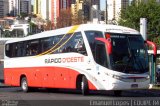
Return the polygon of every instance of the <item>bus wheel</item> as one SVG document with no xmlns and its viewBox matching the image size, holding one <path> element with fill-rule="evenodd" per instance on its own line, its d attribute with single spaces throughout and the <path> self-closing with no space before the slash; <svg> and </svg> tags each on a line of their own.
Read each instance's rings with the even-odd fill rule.
<svg viewBox="0 0 160 106">
<path fill-rule="evenodd" d="M 115 90 L 114 93 L 115 96 L 121 96 L 122 92 L 121 90 Z"/>
<path fill-rule="evenodd" d="M 24 92 L 28 92 L 29 87 L 28 86 L 27 78 L 25 77 L 24 76 L 21 80 L 21 87 L 23 91 Z"/>
<path fill-rule="evenodd" d="M 86 77 L 84 76 L 82 77 L 81 86 L 82 94 L 85 95 L 87 95 L 89 93 L 88 82 Z"/>
</svg>

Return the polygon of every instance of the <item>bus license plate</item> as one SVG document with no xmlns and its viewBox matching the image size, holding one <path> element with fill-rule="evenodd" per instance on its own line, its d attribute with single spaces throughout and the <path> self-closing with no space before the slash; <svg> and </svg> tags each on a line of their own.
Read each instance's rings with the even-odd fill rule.
<svg viewBox="0 0 160 106">
<path fill-rule="evenodd" d="M 138 84 L 133 84 L 132 83 L 131 88 L 138 88 Z"/>
</svg>

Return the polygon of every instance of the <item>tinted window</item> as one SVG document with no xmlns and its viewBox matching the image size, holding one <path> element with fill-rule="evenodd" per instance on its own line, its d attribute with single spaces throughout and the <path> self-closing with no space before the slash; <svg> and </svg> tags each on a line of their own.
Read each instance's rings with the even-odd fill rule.
<svg viewBox="0 0 160 106">
<path fill-rule="evenodd" d="M 11 57 L 17 57 L 28 56 L 32 56 L 37 55 L 41 53 L 47 54 L 56 53 L 62 53 L 75 52 L 83 54 L 83 55 L 87 55 L 86 50 L 82 36 L 80 32 L 78 32 L 73 34 L 59 35 L 51 37 L 44 38 L 33 40 L 32 40 L 21 42 L 9 44 L 7 44 L 5 48 L 6 48 L 6 56 Z"/>
<path fill-rule="evenodd" d="M 21 42 L 17 43 L 15 43 L 7 44 L 5 50 L 6 48 L 5 53 L 6 51 L 6 56 L 11 57 L 19 57 L 23 55 L 23 43 Z"/>
<path fill-rule="evenodd" d="M 11 44 L 7 44 L 5 47 L 5 50 L 6 56 L 11 57 L 12 57 L 12 50 L 13 46 Z"/>
<path fill-rule="evenodd" d="M 49 38 L 45 38 L 41 39 L 41 52 L 44 52 L 52 48 L 56 43 L 56 42 L 53 37 L 47 37 Z"/>
<path fill-rule="evenodd" d="M 112 51 L 111 62 L 112 68 L 116 71 L 122 72 L 125 73 L 142 73 L 147 72 L 149 67 L 148 64 L 148 57 L 147 52 L 143 39 L 141 35 L 135 35 L 121 34 L 115 33 L 113 34 L 109 34 L 111 35 Z"/>
<path fill-rule="evenodd" d="M 60 44 L 61 46 L 62 47 L 58 46 L 61 47 L 55 52 L 58 53 L 56 52 L 61 53 L 75 52 L 85 55 L 87 55 L 86 50 L 82 36 L 80 32 L 77 32 L 77 33 L 65 35 L 65 36 Z"/>
<path fill-rule="evenodd" d="M 26 48 L 26 55 L 29 56 L 33 56 L 39 54 L 39 40 L 30 40 L 32 41 L 27 41 Z"/>
<path fill-rule="evenodd" d="M 96 45 L 95 47 L 96 42 L 95 38 L 98 37 L 103 38 L 103 33 L 99 31 L 85 31 L 86 36 L 90 46 L 92 53 L 95 59 L 95 49 Z"/>
<path fill-rule="evenodd" d="M 94 58 L 96 62 L 97 63 L 105 67 L 108 67 L 107 60 L 106 49 L 104 48 L 106 48 L 104 43 L 103 43 L 94 39 L 97 37 L 99 38 L 103 38 L 103 33 L 99 31 L 86 31 L 85 33 L 87 37 L 91 50 Z"/>
<path fill-rule="evenodd" d="M 105 44 L 99 42 L 99 43 L 96 44 L 96 50 L 95 59 L 97 63 L 103 66 L 108 67 L 107 62 L 107 58 L 106 53 Z"/>
</svg>

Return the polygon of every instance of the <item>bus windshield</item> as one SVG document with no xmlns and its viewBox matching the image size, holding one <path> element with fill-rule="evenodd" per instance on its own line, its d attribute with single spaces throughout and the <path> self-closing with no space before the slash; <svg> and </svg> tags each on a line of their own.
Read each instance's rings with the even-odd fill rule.
<svg viewBox="0 0 160 106">
<path fill-rule="evenodd" d="M 112 69 L 119 72 L 135 74 L 133 73 L 144 73 L 148 71 L 149 70 L 148 55 L 146 47 L 143 39 L 141 35 L 137 35 L 119 34 L 110 34 L 111 39 L 112 51 L 110 58 L 111 64 Z"/>
</svg>

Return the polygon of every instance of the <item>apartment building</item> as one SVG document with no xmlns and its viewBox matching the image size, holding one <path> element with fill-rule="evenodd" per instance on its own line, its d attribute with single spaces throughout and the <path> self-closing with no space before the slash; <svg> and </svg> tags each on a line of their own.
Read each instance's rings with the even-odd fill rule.
<svg viewBox="0 0 160 106">
<path fill-rule="evenodd" d="M 8 0 L 0 0 L 0 18 L 2 18 L 7 15 L 8 11 Z"/>
<path fill-rule="evenodd" d="M 30 14 L 31 12 L 31 0 L 9 0 L 9 14 L 13 16 L 16 16 L 20 14 L 21 13 L 25 13 Z"/>
<path fill-rule="evenodd" d="M 72 13 L 75 18 L 79 16 L 81 16 L 85 19 L 83 20 L 91 21 L 92 23 L 93 19 L 97 18 L 99 21 L 100 17 L 100 0 L 72 0 L 71 7 L 71 9 Z"/>
<path fill-rule="evenodd" d="M 26 13 L 29 14 L 31 13 L 31 0 L 21 0 L 20 3 L 20 12 Z"/>
<path fill-rule="evenodd" d="M 56 25 L 57 21 L 57 19 L 60 15 L 60 10 L 65 9 L 71 8 L 71 0 L 34 0 L 34 14 L 35 14 L 39 17 L 40 17 L 44 20 L 46 20 L 44 21 L 50 20 L 53 25 Z"/>
<path fill-rule="evenodd" d="M 119 17 L 120 17 L 120 13 L 122 9 L 126 9 L 130 2 L 130 0 L 107 0 L 107 14 L 108 18 L 107 16 L 108 21 L 118 21 Z"/>
</svg>

